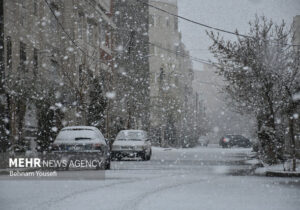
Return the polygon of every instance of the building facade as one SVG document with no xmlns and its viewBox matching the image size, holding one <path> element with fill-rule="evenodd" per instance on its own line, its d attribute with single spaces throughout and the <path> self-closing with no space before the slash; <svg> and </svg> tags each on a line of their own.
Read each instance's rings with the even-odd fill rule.
<svg viewBox="0 0 300 210">
<path fill-rule="evenodd" d="M 55 133 L 63 126 L 83 124 L 87 124 L 87 110 L 89 99 L 90 84 L 93 78 L 100 77 L 103 84 L 103 91 L 107 92 L 113 89 L 113 41 L 112 36 L 115 25 L 112 20 L 112 7 L 111 0 L 91 0 L 87 1 L 81 0 L 77 1 L 67 0 L 49 0 L 45 1 L 33 0 L 0 0 L 1 32 L 0 70 L 1 80 L 1 109 L 5 110 L 4 123 L 5 131 L 13 144 L 34 136 L 44 117 L 43 112 L 47 109 L 52 118 L 51 130 Z"/>
<path fill-rule="evenodd" d="M 152 5 L 167 11 L 173 14 L 171 15 L 152 7 L 149 8 L 149 29 L 150 51 L 149 61 L 150 65 L 150 114 L 151 132 L 153 137 L 157 143 L 163 146 L 168 144 L 179 145 L 179 139 L 182 139 L 184 124 L 186 112 L 187 104 L 192 94 L 192 89 L 191 85 L 192 77 L 192 63 L 189 57 L 189 54 L 181 40 L 181 34 L 178 28 L 178 18 L 174 15 L 178 15 L 177 0 L 152 0 L 148 3 Z"/>
<path fill-rule="evenodd" d="M 296 45 L 300 45 L 300 15 L 296 15 L 298 16 L 295 16 L 293 20 L 294 34 L 293 44 Z"/>
<path fill-rule="evenodd" d="M 115 120 L 119 129 L 142 129 L 147 130 L 149 126 L 149 45 L 149 37 L 148 33 L 149 27 L 149 7 L 136 0 L 129 0 L 125 1 L 121 0 L 115 0 L 114 2 L 115 16 L 114 21 L 117 27 L 115 35 L 115 40 L 116 81 L 118 81 L 116 93 L 117 94 L 115 107 L 117 111 L 113 112 L 116 114 Z"/>
</svg>

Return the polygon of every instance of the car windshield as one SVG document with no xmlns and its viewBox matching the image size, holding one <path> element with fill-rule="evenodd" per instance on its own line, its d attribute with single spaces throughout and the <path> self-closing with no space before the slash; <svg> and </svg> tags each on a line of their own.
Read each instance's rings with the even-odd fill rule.
<svg viewBox="0 0 300 210">
<path fill-rule="evenodd" d="M 96 134 L 93 130 L 89 129 L 68 129 L 60 131 L 56 139 L 56 141 L 72 141 L 91 140 L 96 138 Z"/>
<path fill-rule="evenodd" d="M 124 131 L 119 133 L 116 139 L 119 141 L 141 141 L 145 138 L 145 134 L 143 132 L 131 131 Z"/>
</svg>

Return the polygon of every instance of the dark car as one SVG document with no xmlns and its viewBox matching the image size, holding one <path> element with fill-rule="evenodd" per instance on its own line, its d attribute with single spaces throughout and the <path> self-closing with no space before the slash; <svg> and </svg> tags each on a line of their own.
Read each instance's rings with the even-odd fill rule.
<svg viewBox="0 0 300 210">
<path fill-rule="evenodd" d="M 98 160 L 98 164 L 96 170 L 102 168 L 106 170 L 110 169 L 110 152 L 109 145 L 107 145 L 107 142 L 102 134 L 96 127 L 88 126 L 75 126 L 71 127 L 66 127 L 61 130 L 57 136 L 53 144 L 52 143 L 52 148 L 53 154 L 55 154 L 61 159 L 65 159 L 69 161 L 71 160 L 75 160 L 79 161 L 88 159 L 89 160 Z"/>
<path fill-rule="evenodd" d="M 237 147 L 244 147 L 246 148 L 251 147 L 251 141 L 245 137 L 241 135 L 225 135 L 220 139 L 219 144 L 221 146 L 224 148 L 232 147 L 236 146 Z"/>
</svg>

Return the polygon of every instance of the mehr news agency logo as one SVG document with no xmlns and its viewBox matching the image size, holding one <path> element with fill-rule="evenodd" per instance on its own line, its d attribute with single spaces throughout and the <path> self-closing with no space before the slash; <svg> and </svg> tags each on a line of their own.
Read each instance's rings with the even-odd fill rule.
<svg viewBox="0 0 300 210">
<path fill-rule="evenodd" d="M 47 160 L 38 158 L 9 158 L 9 168 L 12 169 L 22 169 L 26 168 L 31 169 L 49 169 L 72 168 L 76 169 L 87 168 L 95 168 L 100 167 L 103 163 L 103 161 L 101 160 L 96 159 L 92 160 L 78 160 L 80 159 L 70 160 L 65 159 L 57 160 L 51 159 Z M 22 172 L 17 170 L 15 171 L 11 170 L 13 171 L 10 171 L 9 176 L 57 176 L 57 172 L 55 171 L 46 171 L 40 170 L 33 172 Z"/>
</svg>

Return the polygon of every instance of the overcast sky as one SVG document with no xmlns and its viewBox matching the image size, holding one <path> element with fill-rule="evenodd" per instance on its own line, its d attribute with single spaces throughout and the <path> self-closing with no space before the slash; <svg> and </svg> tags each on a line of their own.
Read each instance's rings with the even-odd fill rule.
<svg viewBox="0 0 300 210">
<path fill-rule="evenodd" d="M 255 14 L 264 15 L 279 23 L 283 19 L 289 24 L 291 24 L 294 16 L 300 15 L 300 0 L 178 0 L 179 15 L 192 19 L 211 26 L 233 31 L 237 28 L 240 33 L 247 33 L 249 28 L 248 22 L 254 19 Z M 197 58 L 211 59 L 212 57 L 207 49 L 210 43 L 210 41 L 205 32 L 206 29 L 197 25 L 180 20 L 179 24 L 183 37 L 183 41 L 186 45 L 192 56 L 199 57 Z M 202 70 L 202 65 L 198 63 L 194 63 L 194 70 Z M 228 39 L 232 38 L 232 35 L 224 35 Z"/>
</svg>

